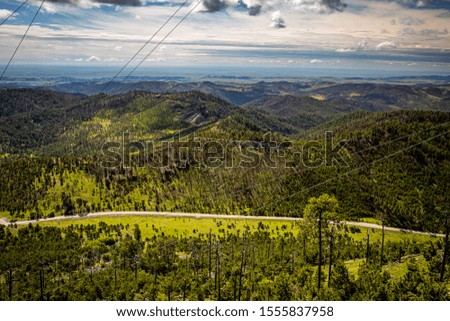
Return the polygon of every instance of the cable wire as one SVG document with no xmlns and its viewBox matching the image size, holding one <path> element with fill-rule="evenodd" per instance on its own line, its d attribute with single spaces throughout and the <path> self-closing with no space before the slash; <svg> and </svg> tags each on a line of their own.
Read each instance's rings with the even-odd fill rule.
<svg viewBox="0 0 450 321">
<path fill-rule="evenodd" d="M 164 42 L 183 21 L 187 19 L 187 18 L 203 1 L 204 0 L 199 0 L 195 6 L 175 25 L 166 35 L 161 41 L 157 43 L 153 49 L 135 66 L 123 80 L 124 81 L 129 77 L 130 77 L 133 72 L 153 53 L 160 45 Z"/>
<path fill-rule="evenodd" d="M 8 20 L 18 11 L 23 7 L 21 6 L 23 6 L 30 0 L 26 0 L 22 3 L 21 3 L 19 7 L 15 9 L 12 13 L 1 22 L 0 21 L 0 26 L 4 24 Z"/>
<path fill-rule="evenodd" d="M 37 16 L 46 0 L 43 0 L 40 5 L 38 9 L 34 15 L 33 18 L 27 28 L 19 43 L 8 62 L 1 75 L 0 76 L 0 80 L 1 80 L 6 72 L 15 56 L 19 49 L 21 45 L 29 31 Z"/>
<path fill-rule="evenodd" d="M 102 92 L 120 75 L 123 71 L 137 56 L 154 38 L 175 16 L 186 4 L 189 0 L 185 0 L 177 9 L 164 23 L 146 42 L 133 56 L 133 57 L 129 59 L 127 63 L 121 68 L 119 72 L 118 71 L 111 80 L 104 86 L 100 92 Z"/>
<path fill-rule="evenodd" d="M 304 188 L 297 192 L 293 193 L 273 202 L 264 205 L 250 210 L 249 213 L 255 212 L 265 208 L 271 205 L 273 205 L 290 198 L 304 193 L 315 188 L 333 181 L 340 178 L 359 171 L 365 168 L 397 155 L 416 147 L 437 138 L 450 133 L 450 129 L 446 131 L 419 142 L 408 146 L 395 152 L 375 160 L 343 173 L 306 188 Z"/>
</svg>

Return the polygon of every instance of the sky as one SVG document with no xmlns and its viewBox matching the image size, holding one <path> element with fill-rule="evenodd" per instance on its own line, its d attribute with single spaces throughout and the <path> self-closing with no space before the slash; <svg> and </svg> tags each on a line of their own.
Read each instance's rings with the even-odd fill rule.
<svg viewBox="0 0 450 321">
<path fill-rule="evenodd" d="M 450 73 L 450 0 L 202 0 L 188 0 L 181 9 L 184 0 L 47 0 L 17 53 L 12 64 L 70 65 L 91 66 L 124 66 L 178 8 L 179 11 L 130 64 L 127 68 L 132 68 L 142 61 L 142 67 L 157 66 L 239 66 L 315 68 L 393 68 L 423 70 L 429 73 Z M 23 7 L 0 27 L 0 64 L 6 65 L 42 0 L 30 0 Z M 0 21 L 8 17 L 24 0 L 0 0 Z M 155 47 L 179 22 L 180 24 L 160 45 Z"/>
</svg>

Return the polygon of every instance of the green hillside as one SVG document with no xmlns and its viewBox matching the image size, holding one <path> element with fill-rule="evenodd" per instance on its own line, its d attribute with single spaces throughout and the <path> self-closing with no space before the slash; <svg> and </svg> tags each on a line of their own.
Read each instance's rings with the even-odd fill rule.
<svg viewBox="0 0 450 321">
<path fill-rule="evenodd" d="M 309 96 L 302 96 L 283 95 L 279 96 L 265 96 L 259 99 L 253 101 L 245 105 L 246 107 L 264 111 L 282 118 L 294 127 L 304 129 L 309 129 L 327 121 L 340 115 L 355 112 L 363 109 L 344 103 L 346 102 L 337 103 L 334 101 L 322 101 Z"/>
<path fill-rule="evenodd" d="M 21 219 L 109 210 L 156 210 L 274 216 L 300 216 L 309 197 L 326 193 L 335 195 L 340 201 L 340 211 L 345 219 L 353 220 L 365 217 L 383 218 L 388 225 L 436 232 L 441 230 L 440 218 L 447 204 L 450 149 L 448 137 L 450 114 L 441 112 L 401 111 L 378 113 L 349 113 L 353 108 L 337 110 L 335 118 L 331 107 L 313 99 L 286 97 L 268 101 L 260 107 L 238 107 L 210 95 L 190 92 L 173 94 L 132 93 L 115 96 L 69 97 L 70 103 L 51 106 L 48 112 L 55 120 L 58 115 L 64 115 L 57 124 L 43 119 L 39 124 L 48 130 L 27 132 L 28 143 L 23 147 L 19 141 L 1 143 L 5 153 L 0 161 L 3 175 L 0 179 L 0 211 L 10 218 Z M 123 151 L 123 133 L 130 133 L 131 141 L 142 142 L 168 140 L 178 146 L 172 137 L 178 132 L 191 148 L 188 161 L 164 153 L 164 148 L 156 144 L 156 155 L 142 155 L 134 149 L 127 159 L 111 159 L 111 151 L 102 150 L 102 143 L 113 142 Z M 32 108 L 3 116 L 6 127 L 21 131 L 29 118 L 40 113 L 39 108 Z M 300 114 L 321 118 L 318 125 L 305 133 L 293 119 Z M 208 146 L 213 140 L 225 149 L 213 149 L 194 156 L 195 146 Z M 347 141 L 337 155 L 325 154 L 325 145 L 331 151 L 339 140 Z M 332 130 L 334 142 L 326 142 L 324 132 Z M 311 139 L 321 147 L 308 154 Z M 281 143 L 274 160 L 270 147 Z M 24 115 L 13 124 L 11 120 L 18 115 Z M 210 161 L 211 157 L 216 157 L 216 163 Z"/>
<path fill-rule="evenodd" d="M 395 300 L 448 300 L 450 279 L 448 259 L 444 260 L 445 245 L 441 236 L 410 233 L 406 230 L 446 233 L 450 200 L 450 113 L 439 111 L 393 110 L 373 112 L 356 102 L 348 104 L 338 97 L 324 99 L 318 91 L 314 98 L 278 95 L 263 90 L 267 84 L 244 88 L 248 93 L 246 106 L 240 107 L 215 96 L 195 91 L 162 94 L 135 92 L 112 95 L 82 96 L 36 90 L 0 90 L 0 217 L 11 221 L 8 226 L 0 225 L 0 300 Z M 243 215 L 240 219 L 178 218 L 135 216 L 83 217 L 86 213 L 106 211 L 160 211 Z M 403 229 L 392 231 L 341 224 L 343 220 L 374 222 Z M 277 217 L 304 217 L 298 221 L 248 219 L 246 215 Z M 37 224 L 13 224 L 26 219 L 39 219 Z M 54 221 L 40 219 L 68 215 L 68 220 Z M 251 102 L 247 101 L 260 90 L 267 94 Z M 235 95 L 239 91 L 235 88 L 228 94 Z M 279 84 L 280 90 L 289 84 Z"/>
</svg>

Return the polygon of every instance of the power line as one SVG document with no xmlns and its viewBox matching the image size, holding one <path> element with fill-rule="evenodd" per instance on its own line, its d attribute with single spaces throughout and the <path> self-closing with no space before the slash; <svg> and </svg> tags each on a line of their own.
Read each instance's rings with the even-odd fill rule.
<svg viewBox="0 0 450 321">
<path fill-rule="evenodd" d="M 284 175 L 279 175 L 274 178 L 267 179 L 257 183 L 248 185 L 242 188 L 235 189 L 232 191 L 227 193 L 226 186 L 222 186 L 216 192 L 208 193 L 209 201 L 215 201 L 223 197 L 228 198 L 232 196 L 241 194 L 244 192 L 252 189 L 259 186 L 263 186 L 301 173 L 305 173 L 313 170 L 316 168 L 308 167 L 307 168 L 303 168 L 297 171 L 288 173 Z M 418 130 L 410 133 L 382 143 L 375 145 L 371 146 L 367 148 L 349 153 L 348 156 L 355 156 L 363 153 L 369 151 L 412 137 L 416 135 L 422 134 L 441 127 L 450 125 L 450 121 L 442 124 L 435 125 L 429 128 Z M 317 186 L 323 185 L 320 182 Z M 264 207 L 270 206 L 269 204 Z M 296 169 L 295 167 L 292 169 Z M 252 212 L 253 210 L 249 211 Z"/>
<path fill-rule="evenodd" d="M 104 86 L 100 92 L 104 91 L 123 71 L 137 56 L 154 38 L 173 18 L 186 4 L 189 0 L 185 0 L 177 9 L 164 23 L 147 41 L 144 45 L 142 45 L 140 49 L 134 54 L 132 58 L 128 60 L 128 61 L 120 70 L 117 74 L 115 74 L 113 78 Z"/>
<path fill-rule="evenodd" d="M 166 35 L 161 41 L 157 43 L 153 49 L 136 65 L 123 80 L 126 80 L 152 53 L 169 37 L 172 33 L 183 21 L 187 19 L 187 18 L 203 1 L 204 0 L 199 0 L 195 6 L 175 25 Z"/>
<path fill-rule="evenodd" d="M 444 135 L 450 133 L 450 129 L 446 131 L 424 140 L 404 148 L 378 159 L 353 169 L 341 174 L 325 180 L 319 183 L 309 187 L 301 189 L 300 191 L 293 193 L 273 202 L 267 204 L 251 210 L 250 209 L 249 213 L 254 212 L 280 202 L 288 199 L 292 197 L 303 193 L 325 184 L 326 184 L 342 177 L 359 171 L 360 170 L 399 154 L 418 146 L 422 144 Z"/>
<path fill-rule="evenodd" d="M 34 15 L 33 18 L 27 28 L 19 43 L 2 73 L 0 76 L 0 80 L 2 79 L 7 70 L 15 56 L 25 38 L 32 25 L 41 9 L 46 0 L 43 0 L 40 5 L 38 9 Z"/>
<path fill-rule="evenodd" d="M 23 6 L 30 0 L 26 0 L 22 3 L 21 3 L 19 7 L 15 9 L 12 13 L 1 22 L 0 21 L 0 26 L 2 25 L 14 15 L 18 11 L 23 7 L 21 6 Z"/>
<path fill-rule="evenodd" d="M 419 130 L 411 133 L 380 144 L 369 147 L 349 154 L 349 156 L 355 156 L 364 152 L 379 148 L 387 145 L 404 139 L 409 138 L 415 135 L 421 134 L 437 128 L 439 127 L 446 126 L 450 125 L 450 121 L 445 123 L 439 124 L 426 129 Z M 309 171 L 315 169 L 315 168 L 308 167 L 308 168 L 298 171 L 284 175 L 279 175 L 272 179 L 265 180 L 261 182 L 255 184 L 249 185 L 239 189 L 232 191 L 224 196 L 227 197 L 240 194 L 245 191 L 258 186 L 264 185 L 275 182 L 288 177 Z M 217 199 L 226 192 L 225 189 L 220 190 L 213 194 L 214 197 L 213 200 Z"/>
</svg>

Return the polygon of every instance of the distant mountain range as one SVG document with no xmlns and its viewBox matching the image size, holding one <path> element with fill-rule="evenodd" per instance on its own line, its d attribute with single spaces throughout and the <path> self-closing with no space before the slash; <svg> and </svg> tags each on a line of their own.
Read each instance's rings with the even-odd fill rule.
<svg viewBox="0 0 450 321">
<path fill-rule="evenodd" d="M 302 83 L 284 82 L 262 82 L 251 84 L 201 82 L 195 83 L 160 82 L 120 83 L 103 84 L 84 82 L 53 86 L 49 89 L 10 89 L 0 90 L 0 143 L 4 152 L 54 152 L 58 154 L 98 148 L 100 144 L 109 139 L 115 139 L 125 132 L 131 132 L 143 139 L 160 139 L 178 132 L 187 133 L 212 125 L 232 127 L 229 132 L 223 127 L 225 135 L 238 128 L 242 131 L 263 132 L 271 131 L 284 136 L 295 136 L 340 116 L 357 112 L 371 112 L 401 110 L 421 110 L 450 111 L 450 86 L 436 85 L 408 86 L 364 83 L 360 84 L 343 84 L 306 82 Z M 110 94 L 98 94 L 105 87 Z"/>
<path fill-rule="evenodd" d="M 443 110 L 448 109 L 450 96 L 450 84 L 436 84 L 404 85 L 356 82 L 339 83 L 331 82 L 290 82 L 286 81 L 272 82 L 260 82 L 248 84 L 244 83 L 202 82 L 190 82 L 186 83 L 176 82 L 145 81 L 125 83 L 117 82 L 106 83 L 100 82 L 81 82 L 56 85 L 42 88 L 58 91 L 88 95 L 93 95 L 103 92 L 109 94 L 121 94 L 136 91 L 155 93 L 175 93 L 191 91 L 198 91 L 216 96 L 237 105 L 246 105 L 265 96 L 282 96 L 286 95 L 299 96 L 310 96 L 322 100 L 326 100 L 332 103 L 349 105 L 372 111 L 377 111 L 399 109 L 420 109 Z"/>
</svg>

